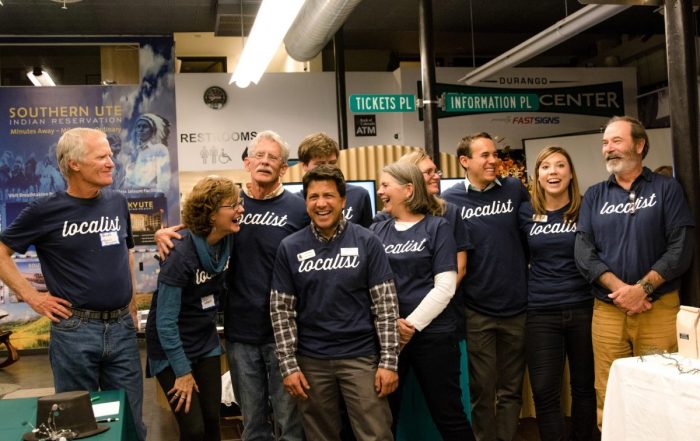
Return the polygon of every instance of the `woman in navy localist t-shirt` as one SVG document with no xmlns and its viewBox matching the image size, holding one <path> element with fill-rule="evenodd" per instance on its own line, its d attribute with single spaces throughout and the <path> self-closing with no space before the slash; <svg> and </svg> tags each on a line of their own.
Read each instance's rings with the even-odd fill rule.
<svg viewBox="0 0 700 441">
<path fill-rule="evenodd" d="M 565 440 L 566 430 L 561 405 L 561 387 L 565 360 L 568 356 L 571 382 L 572 403 L 571 412 L 571 439 L 576 441 L 591 440 L 596 422 L 596 404 L 591 329 L 593 299 L 590 286 L 577 269 L 574 257 L 576 225 L 581 199 L 576 174 L 569 154 L 562 147 L 547 147 L 540 152 L 536 160 L 534 184 L 531 201 L 520 206 L 520 226 L 527 239 L 530 257 L 526 330 L 526 354 L 529 374 L 533 391 L 540 436 L 543 441 Z"/>
<path fill-rule="evenodd" d="M 459 380 L 460 370 L 460 355 L 457 331 L 462 319 L 453 298 L 456 285 L 456 246 L 452 228 L 444 218 L 430 215 L 430 200 L 422 173 L 413 163 L 397 162 L 383 168 L 378 195 L 384 204 L 384 210 L 391 215 L 390 219 L 373 224 L 371 228 L 382 241 L 393 272 L 399 301 L 399 330 L 402 349 L 399 358 L 399 390 L 389 397 L 395 426 L 399 417 L 400 393 L 403 380 L 409 369 L 413 369 L 424 394 L 433 420 L 444 440 L 473 440 L 474 436 L 462 404 Z"/>
</svg>

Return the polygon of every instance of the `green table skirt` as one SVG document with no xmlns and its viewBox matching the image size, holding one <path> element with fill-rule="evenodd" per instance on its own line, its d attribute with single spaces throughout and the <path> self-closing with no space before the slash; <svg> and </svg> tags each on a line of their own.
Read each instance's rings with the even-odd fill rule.
<svg viewBox="0 0 700 441">
<path fill-rule="evenodd" d="M 26 422 L 35 423 L 37 408 L 37 398 L 22 398 L 20 399 L 6 399 L 0 400 L 0 441 L 20 441 L 24 433 L 32 429 Z M 92 404 L 104 403 L 114 401 L 120 401 L 118 417 L 119 421 L 108 423 L 98 423 L 102 425 L 109 425 L 110 429 L 100 434 L 87 438 L 91 441 L 128 441 L 137 440 L 135 428 L 131 412 L 123 390 L 91 392 L 92 397 L 99 397 Z"/>
</svg>

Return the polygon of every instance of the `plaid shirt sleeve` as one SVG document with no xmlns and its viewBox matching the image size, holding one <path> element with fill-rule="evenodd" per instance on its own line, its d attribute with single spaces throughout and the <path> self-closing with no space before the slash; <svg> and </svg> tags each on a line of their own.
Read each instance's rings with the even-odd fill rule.
<svg viewBox="0 0 700 441">
<path fill-rule="evenodd" d="M 271 291 L 271 299 L 270 312 L 276 347 L 276 353 L 279 363 L 280 371 L 283 378 L 295 372 L 300 371 L 296 358 L 297 342 L 296 303 L 296 296 L 273 289 Z"/>
<path fill-rule="evenodd" d="M 372 302 L 371 308 L 380 345 L 380 354 L 379 367 L 394 371 L 398 371 L 399 338 L 397 326 L 398 314 L 398 302 L 396 290 L 393 279 L 391 279 L 369 288 Z"/>
</svg>

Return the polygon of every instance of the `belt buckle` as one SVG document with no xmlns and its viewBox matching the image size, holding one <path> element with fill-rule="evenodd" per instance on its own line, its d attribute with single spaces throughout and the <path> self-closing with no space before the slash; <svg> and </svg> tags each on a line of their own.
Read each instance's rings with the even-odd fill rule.
<svg viewBox="0 0 700 441">
<path fill-rule="evenodd" d="M 111 311 L 101 311 L 100 314 L 100 320 L 105 321 L 107 321 L 111 319 Z"/>
</svg>

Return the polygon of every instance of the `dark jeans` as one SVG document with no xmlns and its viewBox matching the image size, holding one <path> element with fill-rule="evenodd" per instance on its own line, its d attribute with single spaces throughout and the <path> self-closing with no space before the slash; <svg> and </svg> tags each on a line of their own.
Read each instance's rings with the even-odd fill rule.
<svg viewBox="0 0 700 441">
<path fill-rule="evenodd" d="M 204 358 L 192 364 L 192 374 L 199 389 L 199 394 L 193 391 L 189 413 L 184 413 L 184 404 L 178 413 L 174 411 L 178 401 L 174 401 L 170 406 L 177 420 L 180 432 L 180 441 L 220 441 L 220 422 L 221 382 L 220 361 L 218 356 Z M 156 376 L 165 394 L 173 387 L 176 378 L 172 369 L 168 367 Z"/>
<path fill-rule="evenodd" d="M 399 389 L 388 397 L 392 412 L 394 422 L 392 428 L 395 434 L 397 421 L 400 416 L 401 390 L 405 379 L 410 369 L 414 370 L 418 382 L 425 397 L 427 406 L 430 411 L 432 418 L 444 441 L 465 441 L 474 440 L 474 435 L 461 400 L 460 375 L 460 353 L 458 336 L 451 333 L 426 333 L 416 332 L 411 340 L 402 350 L 399 357 Z"/>
<path fill-rule="evenodd" d="M 467 344 L 469 363 L 469 383 L 471 391 L 472 419 L 475 436 L 480 441 L 512 441 L 516 435 L 522 403 L 522 386 L 525 368 L 525 329 L 526 313 L 510 317 L 494 317 L 485 315 L 465 307 L 467 327 Z"/>
<path fill-rule="evenodd" d="M 578 441 L 591 441 L 596 423 L 596 398 L 594 386 L 594 366 L 591 335 L 592 301 L 548 310 L 531 310 L 527 312 L 526 335 L 526 354 L 541 440 L 564 441 L 566 432 L 561 405 L 562 376 L 567 355 L 569 362 L 572 403 L 571 411 L 572 429 L 570 439 Z"/>
</svg>

